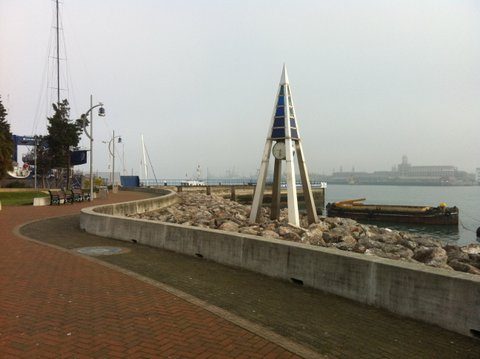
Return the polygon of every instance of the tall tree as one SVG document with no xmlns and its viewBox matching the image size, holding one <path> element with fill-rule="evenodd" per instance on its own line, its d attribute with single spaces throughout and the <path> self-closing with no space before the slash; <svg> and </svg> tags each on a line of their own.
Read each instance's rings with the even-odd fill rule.
<svg viewBox="0 0 480 359">
<path fill-rule="evenodd" d="M 0 179 L 6 176 L 7 171 L 12 170 L 12 158 L 14 146 L 12 136 L 10 129 L 10 124 L 6 120 L 7 112 L 2 102 L 0 96 Z"/>
<path fill-rule="evenodd" d="M 36 136 L 37 146 L 31 149 L 23 158 L 27 162 L 31 164 L 36 163 L 36 172 L 37 176 L 41 179 L 42 187 L 46 189 L 46 180 L 47 176 L 51 173 L 52 166 L 51 165 L 51 160 L 47 141 L 46 136 Z M 36 160 L 34 159 L 36 155 Z"/>
<path fill-rule="evenodd" d="M 48 118 L 48 135 L 47 137 L 48 149 L 50 156 L 52 168 L 60 169 L 60 173 L 66 172 L 66 187 L 68 188 L 70 184 L 70 149 L 78 146 L 82 129 L 81 123 L 77 122 L 71 122 L 69 118 L 70 110 L 68 101 L 66 99 L 57 104 L 53 104 L 54 113 L 53 116 Z"/>
</svg>

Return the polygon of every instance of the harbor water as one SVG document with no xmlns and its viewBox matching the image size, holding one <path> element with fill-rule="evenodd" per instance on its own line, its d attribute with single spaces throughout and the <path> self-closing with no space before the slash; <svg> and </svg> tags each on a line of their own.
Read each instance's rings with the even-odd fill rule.
<svg viewBox="0 0 480 359">
<path fill-rule="evenodd" d="M 329 184 L 326 193 L 326 203 L 350 199 L 366 198 L 365 204 L 385 204 L 437 206 L 444 201 L 448 206 L 455 206 L 459 208 L 459 226 L 440 226 L 405 224 L 373 223 L 380 226 L 430 235 L 438 239 L 461 245 L 480 242 L 476 235 L 476 230 L 480 225 L 480 186 L 397 186 L 355 185 L 341 185 Z"/>
</svg>

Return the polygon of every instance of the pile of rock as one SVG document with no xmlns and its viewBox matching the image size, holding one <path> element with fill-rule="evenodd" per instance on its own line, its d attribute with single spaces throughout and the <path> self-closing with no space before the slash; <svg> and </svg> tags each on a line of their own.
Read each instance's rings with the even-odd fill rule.
<svg viewBox="0 0 480 359">
<path fill-rule="evenodd" d="M 463 247 L 443 243 L 427 236 L 408 233 L 370 225 L 361 224 L 351 219 L 339 218 L 320 218 L 319 223 L 308 225 L 306 217 L 301 217 L 301 227 L 292 226 L 288 223 L 286 210 L 281 210 L 280 220 L 269 220 L 270 213 L 269 208 L 262 208 L 261 219 L 260 223 L 250 224 L 248 220 L 251 207 L 214 195 L 209 196 L 199 193 L 179 193 L 181 203 L 159 210 L 130 216 L 132 217 L 221 230 L 281 239 L 360 253 L 386 258 L 423 263 L 430 266 L 454 270 L 476 274 L 480 274 L 480 244 L 473 244 Z"/>
</svg>

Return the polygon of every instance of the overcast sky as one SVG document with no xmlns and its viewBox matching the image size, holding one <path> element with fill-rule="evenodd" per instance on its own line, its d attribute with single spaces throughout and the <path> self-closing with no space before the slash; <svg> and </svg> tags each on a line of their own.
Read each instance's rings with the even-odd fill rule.
<svg viewBox="0 0 480 359">
<path fill-rule="evenodd" d="M 69 89 L 61 94 L 71 102 L 72 119 L 89 109 L 89 95 L 105 103 L 107 117 L 94 119 L 95 154 L 94 169 L 107 170 L 108 160 L 106 144 L 113 129 L 123 137 L 127 173 L 138 173 L 141 153 L 140 134 L 144 134 L 146 144 L 158 178 L 190 177 L 198 164 L 211 175 L 224 176 L 227 170 L 235 170 L 238 175 L 254 175 L 259 165 L 283 63 L 287 65 L 309 172 L 329 173 L 334 169 L 365 171 L 388 170 L 406 154 L 412 164 L 450 164 L 471 172 L 480 164 L 480 2 L 456 0 L 272 1 L 243 1 L 63 0 L 61 6 L 67 61 L 62 61 L 62 87 Z M 52 31 L 54 2 L 50 0 L 0 0 L 0 92 L 14 133 L 21 135 L 41 134 L 46 132 L 46 110 L 53 98 L 47 87 L 55 86 L 48 52 L 53 56 Z M 124 168 L 117 156 L 117 168 Z M 118 145 L 120 158 L 124 147 Z M 84 138 L 81 146 L 89 146 Z"/>
</svg>

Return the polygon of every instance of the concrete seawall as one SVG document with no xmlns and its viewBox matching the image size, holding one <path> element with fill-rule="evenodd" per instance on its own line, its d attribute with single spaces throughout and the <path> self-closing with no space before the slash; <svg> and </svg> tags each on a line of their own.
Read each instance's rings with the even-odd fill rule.
<svg viewBox="0 0 480 359">
<path fill-rule="evenodd" d="M 162 196 L 139 201 L 86 208 L 82 210 L 80 222 L 83 229 L 92 234 L 138 243 L 204 258 L 228 265 L 239 267 L 278 278 L 289 280 L 357 301 L 383 308 L 395 313 L 434 324 L 465 335 L 480 337 L 480 276 L 438 269 L 414 263 L 408 263 L 304 244 L 235 233 L 124 217 L 125 214 L 139 213 L 167 206 L 179 202 L 175 192 L 161 191 Z"/>
</svg>

